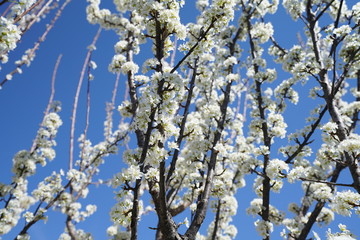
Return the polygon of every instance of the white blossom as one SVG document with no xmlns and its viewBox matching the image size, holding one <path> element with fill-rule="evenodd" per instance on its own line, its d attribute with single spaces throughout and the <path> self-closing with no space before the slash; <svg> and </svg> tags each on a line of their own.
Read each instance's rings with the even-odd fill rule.
<svg viewBox="0 0 360 240">
<path fill-rule="evenodd" d="M 337 127 L 338 127 L 336 123 L 330 122 L 326 123 L 325 125 L 323 125 L 321 129 L 325 132 L 330 133 L 328 134 L 336 133 Z"/>
<path fill-rule="evenodd" d="M 304 1 L 300 0 L 284 0 L 283 3 L 283 5 L 294 20 L 297 20 L 305 10 L 305 5 Z"/>
<path fill-rule="evenodd" d="M 260 43 L 264 43 L 268 41 L 268 39 L 272 36 L 274 32 L 272 24 L 270 23 L 257 22 L 253 27 L 251 30 L 252 37 L 258 39 Z"/>
<path fill-rule="evenodd" d="M 266 172 L 269 178 L 282 178 L 284 175 L 283 171 L 287 172 L 289 169 L 288 165 L 285 162 L 278 159 L 272 159 L 274 160 L 270 160 L 266 169 Z"/>
<path fill-rule="evenodd" d="M 3 58 L 3 55 L 6 55 L 8 51 L 13 50 L 16 48 L 17 44 L 21 37 L 21 33 L 17 26 L 13 24 L 12 20 L 10 20 L 2 16 L 0 18 L 0 33 L 1 37 L 0 42 L 0 52 L 1 56 L 0 57 Z M 19 5 L 20 4 L 15 4 L 15 6 Z"/>
<path fill-rule="evenodd" d="M 127 74 L 129 72 L 133 73 L 137 73 L 139 68 L 138 65 L 133 62 L 125 62 L 121 67 L 121 71 L 125 74 Z"/>
<path fill-rule="evenodd" d="M 356 214 L 360 214 L 360 208 L 359 210 L 360 202 L 360 194 L 348 190 L 348 191 L 337 192 L 335 196 L 331 203 L 331 207 L 333 211 L 337 212 L 337 213 L 345 216 L 349 216 L 351 215 L 353 210 L 355 210 Z"/>
<path fill-rule="evenodd" d="M 270 234 L 273 230 L 273 224 L 270 222 L 268 221 L 258 220 L 254 223 L 256 227 L 256 229 L 258 233 L 261 237 L 265 238 L 270 235 Z"/>
<path fill-rule="evenodd" d="M 357 238 L 354 238 L 354 237 L 349 230 L 348 231 L 346 225 L 340 224 L 338 226 L 341 231 L 340 233 L 336 233 L 332 234 L 330 228 L 327 232 L 327 240 L 354 240 Z"/>
</svg>

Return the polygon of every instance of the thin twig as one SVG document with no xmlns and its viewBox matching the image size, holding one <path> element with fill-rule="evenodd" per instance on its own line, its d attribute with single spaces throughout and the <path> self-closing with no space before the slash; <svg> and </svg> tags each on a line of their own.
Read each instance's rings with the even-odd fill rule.
<svg viewBox="0 0 360 240">
<path fill-rule="evenodd" d="M 26 10 L 20 15 L 15 18 L 14 23 L 16 23 L 24 16 L 38 5 L 44 0 L 39 0 Z"/>
<path fill-rule="evenodd" d="M 111 117 L 112 116 L 114 108 L 115 108 L 115 104 L 117 92 L 118 87 L 120 78 L 120 75 L 122 74 L 118 73 L 117 74 L 114 86 L 112 93 L 112 99 L 111 103 L 112 109 L 110 115 L 111 113 Z M 127 85 L 125 91 L 124 98 L 124 102 L 127 98 L 128 94 L 128 88 L 129 88 L 127 84 L 125 85 Z M 122 122 L 123 120 L 125 118 L 122 118 Z"/>
<path fill-rule="evenodd" d="M 44 118 L 49 114 L 52 104 L 54 100 L 55 92 L 55 81 L 57 73 L 58 68 L 61 61 L 62 55 L 63 54 L 60 54 L 57 59 L 53 72 L 51 83 L 51 92 L 48 103 L 46 109 L 44 113 Z M 37 140 L 36 138 L 33 142 L 30 152 L 33 152 L 35 149 L 37 144 Z M 44 119 L 43 120 L 41 124 L 40 125 L 40 129 L 43 125 L 43 123 Z"/>
<path fill-rule="evenodd" d="M 113 107 L 115 106 L 115 102 L 117 93 L 118 86 L 120 78 L 120 73 L 118 73 L 116 77 L 115 83 L 114 86 L 112 93 L 112 99 L 111 103 Z M 125 95 L 129 94 L 127 93 L 129 92 L 125 91 Z"/>
<path fill-rule="evenodd" d="M 86 170 L 99 159 L 103 157 L 108 154 L 108 152 L 112 147 L 117 145 L 120 141 L 124 140 L 128 134 L 128 132 L 125 132 L 127 133 L 117 135 L 114 141 L 112 142 L 107 146 L 105 151 L 102 151 L 96 154 L 87 166 L 86 165 L 84 170 Z M 57 193 L 55 197 L 51 200 L 49 202 L 43 209 L 46 211 L 52 207 L 59 200 L 62 195 L 67 189 L 71 188 L 71 185 L 74 180 L 72 177 L 64 186 L 62 190 Z M 37 222 L 42 219 L 43 214 L 39 217 L 35 218 L 26 224 L 23 228 L 18 235 L 22 235 L 26 233 L 30 227 L 34 225 Z M 89 175 L 89 180 L 91 180 L 91 178 L 94 174 L 95 173 L 97 168 L 93 168 Z M 79 192 L 81 193 L 81 191 L 87 187 L 91 182 L 92 181 L 87 181 Z M 74 201 L 77 201 L 81 194 L 79 194 L 73 198 Z"/>
<path fill-rule="evenodd" d="M 206 39 L 207 35 L 212 28 L 214 27 L 214 23 L 216 22 L 216 19 L 213 19 L 208 27 L 200 36 L 198 40 L 191 48 L 183 58 L 178 62 L 176 66 L 174 66 L 170 72 L 170 73 L 174 73 L 181 65 L 193 52 L 199 44 L 203 39 Z"/>
<path fill-rule="evenodd" d="M 38 21 L 39 17 L 45 12 L 53 1 L 54 0 L 49 0 L 40 10 L 32 20 L 29 24 L 27 24 L 26 28 L 22 31 L 22 35 L 23 34 L 30 29 L 33 24 Z"/>
<path fill-rule="evenodd" d="M 341 183 L 331 182 L 320 180 L 313 179 L 303 178 L 299 178 L 300 180 L 309 182 L 313 182 L 326 184 L 332 186 L 337 186 L 350 187 L 354 187 L 354 184 L 345 184 Z"/>
<path fill-rule="evenodd" d="M 48 103 L 47 107 L 45 111 L 45 114 L 48 114 L 51 108 L 51 104 L 52 104 L 54 100 L 55 90 L 55 81 L 58 69 L 60 63 L 62 58 L 62 54 L 60 54 L 57 59 L 54 69 L 52 77 L 51 86 L 51 96 Z"/>
<path fill-rule="evenodd" d="M 116 98 L 118 85 L 120 77 L 120 73 L 117 73 L 115 83 L 113 88 L 111 101 L 110 103 L 106 103 L 106 120 L 104 132 L 105 137 L 106 141 L 110 137 L 112 133 L 113 121 L 112 117 Z M 125 91 L 125 96 L 127 93 L 127 88 Z M 120 120 L 123 121 L 123 118 Z M 120 125 L 122 123 L 121 121 Z M 124 100 L 126 100 L 125 98 Z"/>
<path fill-rule="evenodd" d="M 6 9 L 2 14 L 1 16 L 4 17 L 5 17 L 5 16 L 10 10 L 15 3 L 13 1 Z M 9 0 L 4 0 L 2 3 L 2 4 L 8 1 Z"/>
<path fill-rule="evenodd" d="M 169 185 L 173 172 L 175 171 L 176 165 L 180 151 L 180 147 L 185 136 L 184 133 L 185 129 L 185 125 L 186 125 L 190 107 L 193 96 L 194 86 L 195 88 L 195 82 L 197 75 L 197 58 L 194 63 L 194 64 L 191 81 L 190 81 L 188 90 L 186 103 L 185 105 L 181 123 L 180 125 L 179 136 L 176 142 L 178 149 L 175 149 L 171 163 L 169 170 L 167 175 L 166 184 Z"/>
<path fill-rule="evenodd" d="M 86 110 L 85 125 L 85 126 L 83 134 L 83 146 L 81 152 L 81 161 L 84 159 L 85 145 L 86 140 L 90 122 L 90 105 L 91 99 L 90 95 L 91 77 L 91 68 L 89 63 L 88 65 L 88 69 L 87 86 Z M 90 63 L 91 57 L 91 56 L 90 56 L 89 61 Z"/>
<path fill-rule="evenodd" d="M 73 160 L 74 142 L 74 138 L 75 126 L 77 109 L 80 92 L 82 84 L 86 69 L 89 63 L 90 59 L 93 49 L 89 47 L 83 66 L 78 83 L 78 84 L 76 92 L 74 99 L 72 114 L 71 118 L 70 139 L 69 161 L 69 169 L 72 169 L 73 165 Z M 94 46 L 99 37 L 101 32 L 101 28 L 99 28 L 92 42 L 91 46 Z"/>
</svg>

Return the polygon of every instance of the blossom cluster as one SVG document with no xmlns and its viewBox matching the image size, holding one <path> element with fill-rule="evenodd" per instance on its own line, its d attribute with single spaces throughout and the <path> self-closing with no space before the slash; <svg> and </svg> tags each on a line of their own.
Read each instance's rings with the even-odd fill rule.
<svg viewBox="0 0 360 240">
<path fill-rule="evenodd" d="M 17 44 L 24 32 L 31 27 L 31 26 L 35 21 L 39 21 L 41 18 L 39 17 L 45 17 L 47 13 L 51 8 L 50 4 L 45 4 L 44 2 L 36 4 L 35 6 L 36 0 L 19 0 L 10 5 L 9 11 L 4 14 L 0 18 L 0 60 L 5 64 L 8 60 L 8 55 L 9 51 L 14 50 L 17 46 Z"/>
<path fill-rule="evenodd" d="M 17 42 L 20 40 L 21 36 L 21 32 L 18 28 L 17 26 L 12 23 L 13 21 L 8 19 L 4 17 L 0 17 L 0 32 L 1 36 L 0 43 L 0 58 L 2 62 L 2 63 L 6 63 L 8 58 L 7 55 L 8 52 L 15 49 L 17 45 Z"/>
<path fill-rule="evenodd" d="M 35 190 L 33 197 L 28 194 L 28 177 L 36 173 L 36 164 L 46 165 L 46 159 L 53 160 L 55 156 L 55 152 L 53 148 L 56 144 L 54 138 L 57 134 L 58 128 L 62 125 L 62 121 L 57 113 L 52 112 L 45 115 L 42 125 L 37 134 L 35 141 L 35 148 L 31 151 L 24 150 L 20 151 L 14 156 L 13 163 L 13 184 L 9 185 L 1 185 L 1 197 L 11 196 L 7 203 L 7 207 L 1 209 L 0 226 L 1 234 L 4 234 L 10 231 L 17 223 L 21 217 L 21 214 L 32 206 L 36 201 L 37 195 Z M 46 195 L 42 194 L 41 198 L 46 201 Z M 25 214 L 29 220 L 33 217 L 28 214 Z M 47 192 L 44 188 L 43 191 Z"/>
<path fill-rule="evenodd" d="M 284 38 L 278 39 L 270 15 L 277 12 L 279 0 L 199 0 L 193 3 L 200 12 L 194 22 L 185 23 L 181 18 L 185 0 L 114 0 L 112 8 L 100 0 L 87 0 L 87 21 L 117 33 L 118 40 L 114 45 L 114 54 L 108 67 L 110 72 L 125 76 L 122 86 L 126 86 L 126 99 L 116 106 L 114 93 L 113 102 L 108 105 L 104 132 L 105 140 L 93 144 L 86 129 L 79 137 L 79 153 L 66 172 L 59 170 L 46 177 L 29 195 L 27 178 L 35 174 L 37 164 L 46 165 L 47 161 L 55 158 L 55 136 L 62 123 L 57 112 L 47 114 L 30 151 L 23 150 L 15 154 L 13 168 L 13 184 L 0 184 L 0 198 L 7 206 L 0 210 L 0 234 L 7 234 L 23 216 L 28 225 L 45 218 L 50 206 L 67 216 L 66 229 L 59 239 L 92 239 L 91 234 L 74 227 L 98 209 L 92 203 L 86 206 L 78 199 L 87 197 L 95 177 L 108 155 L 117 153 L 120 141 L 124 143 L 124 151 L 120 151 L 123 164 L 107 183 L 113 187 L 116 202 L 110 211 L 111 226 L 106 231 L 111 239 L 134 239 L 137 235 L 137 226 L 145 213 L 157 214 L 160 219 L 155 230 L 158 237 L 168 233 L 170 239 L 236 239 L 238 234 L 234 219 L 239 211 L 240 188 L 249 186 L 256 195 L 245 212 L 254 217 L 254 228 L 263 239 L 273 238 L 279 225 L 283 230 L 280 234 L 284 239 L 310 238 L 320 239 L 316 232 L 311 233 L 310 228 L 315 222 L 321 227 L 334 222 L 336 214 L 350 217 L 354 213 L 360 215 L 360 173 L 358 164 L 360 153 L 360 137 L 358 133 L 359 88 L 352 80 L 360 77 L 360 39 L 359 34 L 360 4 L 349 5 L 340 0 L 326 1 L 283 0 L 282 5 L 293 20 L 304 23 L 305 29 L 298 37 L 298 43 L 289 45 Z M 36 18 L 23 18 L 17 27 L 15 19 L 31 7 L 34 1 L 21 2 L 21 8 L 15 4 L 9 17 L 0 17 L 1 51 L 5 60 L 8 51 L 14 49 L 28 23 Z M 287 194 L 289 184 L 293 188 L 298 188 L 304 195 L 296 202 L 290 203 L 285 214 L 275 203 L 273 194 Z M 327 239 L 354 239 L 344 225 L 340 225 L 341 234 L 328 232 Z M 120 113 L 121 121 L 117 129 L 113 127 L 112 113 L 115 108 Z M 34 56 L 30 49 L 17 64 L 30 64 Z M 303 106 L 314 109 L 303 118 Z M 89 61 L 88 66 L 94 70 L 97 66 L 95 61 Z M 30 238 L 27 233 L 17 237 L 24 239 Z M 305 126 L 298 131 L 301 120 Z M 139 60 L 138 54 L 148 58 Z M 349 170 L 349 178 L 342 177 Z M 200 226 L 210 222 L 206 229 Z M 354 182 L 341 183 L 349 179 Z M 304 100 L 309 93 L 311 98 Z"/>
</svg>

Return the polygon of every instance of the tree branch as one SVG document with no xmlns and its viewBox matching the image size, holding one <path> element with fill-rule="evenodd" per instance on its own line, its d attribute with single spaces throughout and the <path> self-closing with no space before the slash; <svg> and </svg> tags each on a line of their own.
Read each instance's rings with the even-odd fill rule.
<svg viewBox="0 0 360 240">
<path fill-rule="evenodd" d="M 78 102 L 79 97 L 82 84 L 85 73 L 90 61 L 93 49 L 91 48 L 90 48 L 87 53 L 83 66 L 78 83 L 74 99 L 73 108 L 71 118 L 70 139 L 69 161 L 69 169 L 73 169 L 73 160 L 74 142 L 75 126 L 77 110 Z M 91 44 L 91 46 L 95 46 L 96 43 L 99 37 L 101 32 L 101 28 L 99 28 Z"/>
</svg>

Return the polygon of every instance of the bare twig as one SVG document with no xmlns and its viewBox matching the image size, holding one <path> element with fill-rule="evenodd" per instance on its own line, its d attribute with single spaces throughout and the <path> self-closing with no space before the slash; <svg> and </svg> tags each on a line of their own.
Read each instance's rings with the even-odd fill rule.
<svg viewBox="0 0 360 240">
<path fill-rule="evenodd" d="M 87 84 L 87 91 L 86 96 L 87 94 L 86 107 L 85 126 L 83 134 L 83 147 L 81 151 L 81 162 L 84 158 L 85 147 L 85 143 L 87 138 L 87 133 L 89 128 L 90 120 L 90 103 L 91 99 L 90 95 L 91 77 L 91 72 L 90 74 L 91 69 L 90 64 L 91 56 L 90 56 L 88 65 Z"/>
<path fill-rule="evenodd" d="M 72 114 L 71 118 L 70 139 L 69 161 L 69 169 L 72 169 L 73 165 L 73 161 L 74 141 L 74 137 L 75 127 L 76 117 L 78 102 L 79 97 L 82 84 L 86 69 L 88 66 L 91 56 L 93 50 L 94 49 L 90 47 L 87 53 L 83 66 L 78 83 L 78 84 L 74 99 Z M 101 28 L 99 28 L 92 42 L 91 46 L 95 45 L 99 37 L 101 32 Z"/>
<path fill-rule="evenodd" d="M 61 61 L 62 55 L 63 54 L 60 54 L 57 59 L 53 72 L 51 83 L 51 92 L 48 103 L 46 109 L 44 113 L 44 118 L 49 113 L 54 100 L 55 92 L 55 81 L 57 73 L 58 68 Z M 35 149 L 37 144 L 37 140 L 35 139 L 31 148 L 30 152 L 33 152 Z M 40 129 L 43 125 L 43 120 L 41 124 L 40 125 Z"/>
<path fill-rule="evenodd" d="M 330 186 L 337 186 L 350 187 L 354 187 L 354 184 L 348 184 L 338 183 L 326 181 L 313 179 L 304 178 L 300 178 L 300 180 L 309 182 L 313 182 L 326 184 Z"/>
<path fill-rule="evenodd" d="M 106 104 L 106 126 L 104 136 L 105 134 L 105 139 L 108 139 L 110 136 L 112 132 L 113 121 L 112 117 L 114 108 L 115 107 L 115 103 L 117 92 L 120 77 L 120 73 L 117 73 L 115 83 L 113 88 L 111 102 Z M 121 118 L 121 120 L 120 124 L 123 123 L 124 119 L 125 118 Z M 128 90 L 126 88 L 125 93 L 126 96 L 128 91 Z M 125 96 L 124 99 L 125 100 L 126 100 Z"/>
<path fill-rule="evenodd" d="M 1 16 L 4 17 L 10 10 L 15 3 L 13 2 L 11 2 L 11 5 L 10 3 L 4 12 L 3 12 Z M 9 1 L 10 0 L 3 0 L 3 3 L 2 1 L 1 5 Z"/>
</svg>

